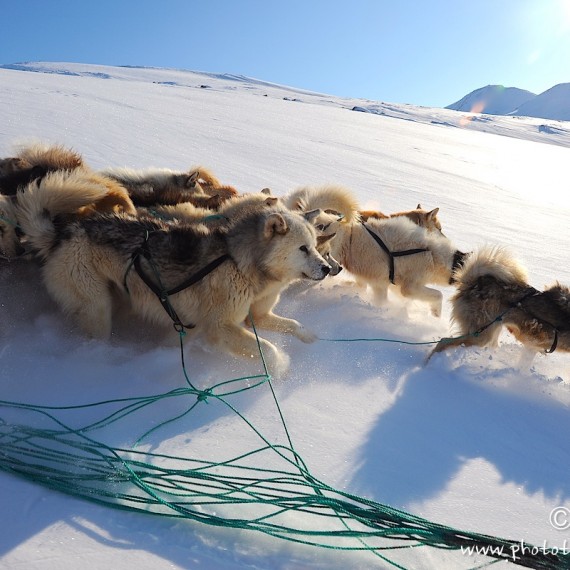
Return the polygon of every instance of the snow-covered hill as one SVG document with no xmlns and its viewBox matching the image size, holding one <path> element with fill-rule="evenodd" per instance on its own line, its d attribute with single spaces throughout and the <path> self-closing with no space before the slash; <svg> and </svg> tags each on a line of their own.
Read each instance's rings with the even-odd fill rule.
<svg viewBox="0 0 570 570">
<path fill-rule="evenodd" d="M 566 166 L 570 159 L 570 123 L 485 115 L 331 97 L 237 76 L 156 69 L 32 63 L 0 71 L 0 156 L 10 155 L 14 144 L 33 138 L 73 146 L 95 169 L 111 166 L 187 168 L 199 164 L 211 167 L 221 180 L 249 192 L 268 186 L 279 196 L 301 185 L 332 182 L 352 187 L 363 207 L 391 212 L 413 207 L 419 202 L 430 208 L 438 206 L 445 233 L 464 251 L 489 243 L 508 244 L 528 268 L 531 284 L 539 288 L 556 280 L 570 284 L 567 256 L 569 239 Z M 499 350 L 467 349 L 440 355 L 423 365 L 430 346 L 354 339 L 434 341 L 450 333 L 448 304 L 441 319 L 432 318 L 424 306 L 392 297 L 390 307 L 377 308 L 345 272 L 312 287 L 298 283 L 284 294 L 277 311 L 301 320 L 323 339 L 309 345 L 277 334 L 264 334 L 292 356 L 289 376 L 272 384 L 292 442 L 312 474 L 335 488 L 397 507 L 442 524 L 548 547 L 570 549 L 568 529 L 560 530 L 570 512 L 570 355 L 559 353 L 537 356 L 531 367 L 518 365 L 524 351 L 505 333 Z M 195 569 L 364 569 L 393 567 L 368 552 L 326 550 L 276 539 L 250 531 L 226 529 L 174 518 L 115 510 L 46 489 L 7 473 L 0 473 L 0 567 L 51 570 L 114 568 L 133 570 Z M 60 407 L 167 393 L 185 386 L 175 333 L 157 330 L 123 316 L 110 343 L 86 341 L 46 296 L 35 263 L 17 262 L 0 266 L 0 400 Z M 129 449 L 146 433 L 136 450 L 166 457 L 223 462 L 264 443 L 239 416 L 211 397 L 187 414 L 195 399 L 169 398 L 90 434 L 111 446 Z M 184 349 L 191 381 L 204 390 L 217 382 L 259 373 L 262 365 L 210 352 L 207 347 L 190 344 Z M 271 444 L 289 445 L 279 413 L 267 384 L 232 396 L 231 403 Z M 490 559 L 421 547 L 383 553 L 404 568 L 444 570 L 473 568 Z M 18 426 L 51 427 L 49 420 L 0 405 L 0 454 Z M 52 412 L 77 427 L 99 419 L 98 407 Z M 296 529 L 308 525 L 301 513 L 289 512 L 286 521 Z M 279 465 L 276 455 L 264 454 L 263 468 Z M 447 301 L 454 289 L 442 289 Z"/>
<path fill-rule="evenodd" d="M 506 88 L 500 85 L 491 85 L 475 90 L 456 102 L 446 107 L 446 109 L 476 113 L 483 113 L 493 115 L 505 115 L 564 121 L 570 120 L 570 82 L 557 85 L 538 95 L 525 90 L 511 87 Z"/>
<path fill-rule="evenodd" d="M 451 110 L 482 113 L 494 115 L 507 115 L 536 96 L 529 91 L 511 87 L 506 88 L 501 85 L 488 85 L 470 93 L 458 101 L 446 107 Z"/>
<path fill-rule="evenodd" d="M 555 86 L 519 106 L 513 114 L 518 116 L 539 117 L 547 119 L 553 119 L 566 121 L 570 121 L 570 83 L 563 83 Z"/>
</svg>

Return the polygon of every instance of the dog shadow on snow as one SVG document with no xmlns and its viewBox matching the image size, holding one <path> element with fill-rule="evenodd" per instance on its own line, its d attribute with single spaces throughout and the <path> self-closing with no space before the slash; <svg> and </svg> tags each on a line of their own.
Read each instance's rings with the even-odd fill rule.
<svg viewBox="0 0 570 570">
<path fill-rule="evenodd" d="M 469 460 L 482 459 L 492 464 L 499 474 L 503 483 L 512 483 L 523 488 L 526 494 L 542 493 L 548 498 L 564 500 L 570 497 L 570 449 L 560 447 L 560 433 L 570 433 L 570 414 L 564 405 L 545 398 L 532 399 L 519 394 L 461 378 L 461 374 L 441 367 L 434 369 L 431 364 L 412 373 L 404 382 L 398 398 L 390 409 L 379 416 L 359 454 L 360 466 L 353 479 L 352 489 L 371 495 L 378 501 L 402 508 L 414 501 L 428 500 L 444 490 L 447 484 Z M 504 375 L 504 370 L 495 372 L 485 371 L 485 380 L 492 379 L 494 374 Z"/>
</svg>

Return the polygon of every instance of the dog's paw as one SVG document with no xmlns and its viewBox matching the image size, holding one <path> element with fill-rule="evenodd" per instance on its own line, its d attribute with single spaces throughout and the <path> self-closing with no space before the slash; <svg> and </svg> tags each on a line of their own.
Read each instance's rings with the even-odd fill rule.
<svg viewBox="0 0 570 570">
<path fill-rule="evenodd" d="M 312 343 L 316 341 L 319 337 L 312 331 L 302 326 L 300 326 L 297 331 L 295 335 L 298 339 L 305 343 Z"/>
<path fill-rule="evenodd" d="M 268 367 L 268 371 L 271 376 L 277 379 L 283 378 L 287 373 L 290 367 L 290 358 L 287 354 L 276 349 L 274 354 L 272 355 L 271 362 L 267 363 Z"/>
</svg>

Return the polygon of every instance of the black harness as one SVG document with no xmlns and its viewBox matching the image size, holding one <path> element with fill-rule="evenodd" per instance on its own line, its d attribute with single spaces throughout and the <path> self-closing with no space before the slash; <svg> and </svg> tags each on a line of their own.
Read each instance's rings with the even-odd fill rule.
<svg viewBox="0 0 570 570">
<path fill-rule="evenodd" d="M 553 329 L 554 334 L 554 338 L 550 349 L 546 350 L 545 353 L 549 354 L 553 353 L 556 349 L 558 344 L 559 336 L 559 331 L 557 327 L 549 322 L 536 315 L 531 311 L 529 309 L 522 306 L 522 303 L 531 297 L 540 295 L 544 293 L 532 287 L 531 287 L 529 292 L 525 295 L 518 301 L 512 304 L 510 308 L 518 308 L 526 313 L 533 318 L 540 322 L 545 324 Z"/>
<path fill-rule="evenodd" d="M 157 297 L 162 306 L 174 323 L 174 328 L 179 332 L 185 329 L 190 329 L 195 328 L 196 324 L 183 324 L 180 318 L 170 303 L 169 297 L 190 287 L 198 282 L 224 262 L 230 258 L 229 254 L 224 254 L 214 260 L 175 287 L 167 289 L 153 282 L 144 270 L 141 263 L 141 257 L 143 257 L 150 263 L 152 263 L 151 255 L 148 245 L 149 232 L 148 232 L 142 245 L 134 251 L 131 257 L 131 263 L 128 268 L 124 278 L 124 287 L 128 291 L 126 280 L 128 272 L 132 266 L 145 284 Z"/>
<path fill-rule="evenodd" d="M 550 355 L 557 349 L 559 332 L 557 327 L 541 318 L 537 317 L 534 313 L 527 308 L 525 308 L 521 305 L 528 299 L 543 293 L 533 287 L 530 287 L 528 292 L 520 299 L 510 304 L 508 308 L 496 318 L 471 334 L 477 336 L 495 323 L 501 321 L 506 314 L 513 309 L 519 309 L 538 321 L 545 324 L 553 329 L 554 335 L 553 343 L 549 349 L 544 352 Z"/>
<path fill-rule="evenodd" d="M 378 235 L 374 232 L 363 222 L 361 223 L 375 241 L 386 254 L 389 260 L 389 279 L 392 284 L 395 284 L 395 258 L 429 251 L 429 248 L 418 248 L 400 251 L 392 252 Z"/>
</svg>

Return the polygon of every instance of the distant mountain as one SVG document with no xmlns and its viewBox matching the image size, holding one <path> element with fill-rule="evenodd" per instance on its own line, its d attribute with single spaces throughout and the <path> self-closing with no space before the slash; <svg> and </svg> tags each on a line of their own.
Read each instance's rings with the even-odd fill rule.
<svg viewBox="0 0 570 570">
<path fill-rule="evenodd" d="M 452 110 L 470 112 L 477 112 L 496 115 L 506 115 L 511 113 L 524 104 L 536 97 L 534 93 L 524 90 L 512 87 L 505 87 L 501 85 L 488 85 L 488 86 L 478 89 L 470 93 L 458 101 L 445 108 Z"/>
<path fill-rule="evenodd" d="M 491 85 L 475 90 L 456 102 L 446 107 L 446 109 L 467 112 L 475 112 L 496 115 L 510 115 L 569 121 L 570 117 L 570 83 L 563 83 L 555 86 L 539 95 L 534 94 L 528 91 L 510 87 L 506 88 L 499 85 Z"/>
<path fill-rule="evenodd" d="M 557 85 L 524 103 L 513 112 L 511 114 L 519 116 L 537 117 L 541 118 L 570 121 L 570 82 Z"/>
</svg>

